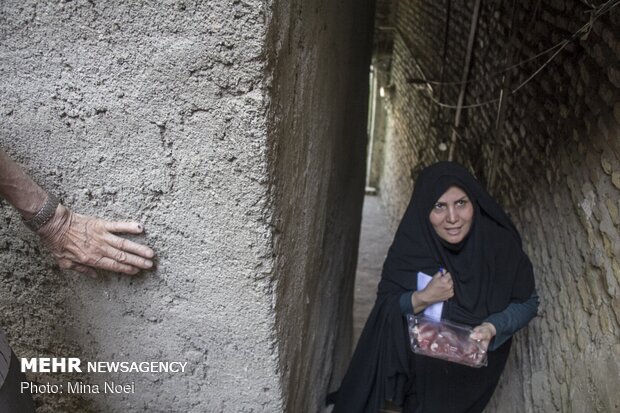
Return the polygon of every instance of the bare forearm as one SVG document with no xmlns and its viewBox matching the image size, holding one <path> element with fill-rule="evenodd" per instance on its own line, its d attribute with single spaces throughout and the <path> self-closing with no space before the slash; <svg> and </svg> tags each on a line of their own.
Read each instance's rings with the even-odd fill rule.
<svg viewBox="0 0 620 413">
<path fill-rule="evenodd" d="M 47 196 L 46 192 L 39 186 L 24 172 L 22 168 L 11 159 L 5 151 L 0 148 L 0 195 L 5 199 L 26 219 L 33 217 L 38 210 L 43 206 Z"/>
<path fill-rule="evenodd" d="M 135 274 L 142 269 L 152 268 L 153 264 L 154 251 L 148 247 L 114 235 L 116 233 L 141 234 L 144 229 L 141 224 L 133 222 L 115 222 L 77 214 L 61 204 L 53 196 L 48 199 L 48 194 L 40 187 L 0 148 L 0 196 L 6 199 L 27 220 L 26 224 L 39 235 L 51 251 L 61 268 L 75 270 L 79 272 L 95 275 L 96 268 L 129 274 Z"/>
</svg>

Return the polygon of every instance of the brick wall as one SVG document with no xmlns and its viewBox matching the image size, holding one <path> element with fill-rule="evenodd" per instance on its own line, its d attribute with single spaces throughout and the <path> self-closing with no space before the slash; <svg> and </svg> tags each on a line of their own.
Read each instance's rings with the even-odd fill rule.
<svg viewBox="0 0 620 413">
<path fill-rule="evenodd" d="M 428 98 L 428 88 L 408 82 L 415 77 L 458 83 L 463 77 L 475 1 L 399 1 L 390 75 L 393 91 L 384 101 L 389 110 L 380 186 L 381 198 L 396 226 L 410 198 L 414 176 L 424 165 L 450 157 L 470 167 L 514 217 L 535 267 L 537 283 L 542 302 L 539 315 L 526 330 L 518 334 L 509 365 L 487 412 L 616 411 L 620 408 L 620 396 L 617 389 L 620 384 L 620 234 L 620 101 L 620 7 L 596 19 L 588 36 L 568 44 L 540 73 L 516 92 L 510 93 L 541 67 L 552 53 L 527 61 L 577 32 L 589 20 L 588 5 L 580 1 L 481 2 L 464 100 L 466 106 L 499 98 L 502 87 L 506 90 L 505 116 L 498 127 L 498 102 L 463 110 L 459 127 L 455 127 L 456 108 L 441 108 Z M 458 84 L 432 84 L 433 99 L 455 106 L 462 86 Z M 501 68 L 526 62 L 499 75 Z"/>
</svg>

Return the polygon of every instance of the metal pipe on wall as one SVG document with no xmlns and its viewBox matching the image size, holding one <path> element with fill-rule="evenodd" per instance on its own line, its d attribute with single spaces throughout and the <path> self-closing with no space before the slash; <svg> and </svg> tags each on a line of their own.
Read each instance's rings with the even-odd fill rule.
<svg viewBox="0 0 620 413">
<path fill-rule="evenodd" d="M 448 159 L 452 162 L 454 154 L 454 150 L 458 135 L 456 131 L 460 124 L 462 109 L 467 86 L 467 83 L 471 66 L 474 42 L 476 33 L 481 1 L 482 0 L 476 0 L 471 22 L 466 56 L 458 101 L 451 141 Z"/>
</svg>

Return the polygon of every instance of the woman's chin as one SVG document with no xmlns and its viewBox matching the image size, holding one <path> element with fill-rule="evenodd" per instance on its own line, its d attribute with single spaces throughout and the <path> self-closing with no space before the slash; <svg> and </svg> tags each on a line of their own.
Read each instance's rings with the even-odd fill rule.
<svg viewBox="0 0 620 413">
<path fill-rule="evenodd" d="M 462 241 L 464 237 L 463 237 L 462 233 L 456 234 L 457 235 L 452 235 L 447 233 L 446 232 L 442 238 L 447 242 L 451 244 L 457 244 Z"/>
</svg>

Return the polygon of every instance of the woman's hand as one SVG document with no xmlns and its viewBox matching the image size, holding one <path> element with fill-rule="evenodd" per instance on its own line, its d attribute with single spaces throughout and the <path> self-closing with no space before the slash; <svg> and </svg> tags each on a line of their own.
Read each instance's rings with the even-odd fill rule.
<svg viewBox="0 0 620 413">
<path fill-rule="evenodd" d="M 37 232 L 51 251 L 57 262 L 62 269 L 70 269 L 93 276 L 97 275 L 95 269 L 99 269 L 128 274 L 136 274 L 142 269 L 147 269 L 153 266 L 154 251 L 148 247 L 117 236 L 112 233 L 139 234 L 143 232 L 143 225 L 133 222 L 118 222 L 108 221 L 94 217 L 81 215 L 74 213 L 60 203 L 54 217 Z"/>
<path fill-rule="evenodd" d="M 474 328 L 472 333 L 470 334 L 470 338 L 478 341 L 482 344 L 485 351 L 488 349 L 489 344 L 491 340 L 496 334 L 496 329 L 494 325 L 488 322 L 485 322 L 480 325 Z"/>
<path fill-rule="evenodd" d="M 454 287 L 451 275 L 449 272 L 437 272 L 428 284 L 423 290 L 417 291 L 412 295 L 412 303 L 415 314 L 423 310 L 427 307 L 437 302 L 445 301 L 454 296 Z"/>
<path fill-rule="evenodd" d="M 454 296 L 454 287 L 452 278 L 450 272 L 437 272 L 425 288 L 421 291 L 424 297 L 424 300 L 431 304 L 438 302 L 445 301 Z"/>
</svg>

